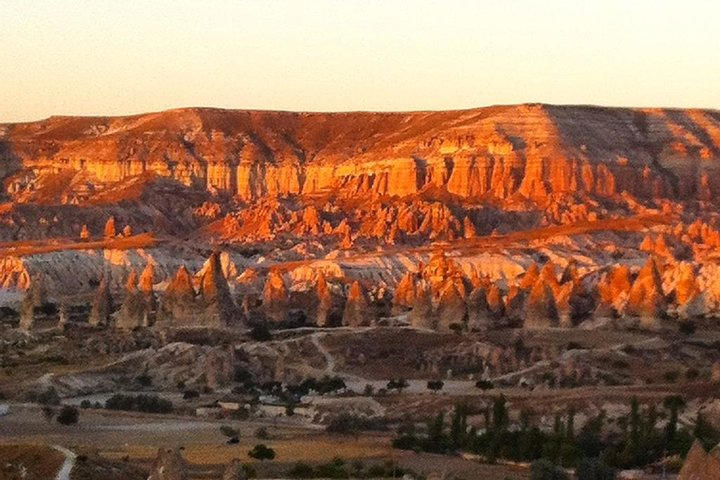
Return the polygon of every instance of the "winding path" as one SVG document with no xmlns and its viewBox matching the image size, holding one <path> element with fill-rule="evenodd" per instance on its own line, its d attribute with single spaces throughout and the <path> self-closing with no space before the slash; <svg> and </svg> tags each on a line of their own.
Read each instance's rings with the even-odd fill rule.
<svg viewBox="0 0 720 480">
<path fill-rule="evenodd" d="M 63 464 L 56 477 L 56 480 L 70 480 L 70 473 L 76 461 L 77 457 L 75 453 L 61 446 L 57 445 L 52 445 L 54 449 L 64 454 L 65 456 L 65 460 Z"/>
<path fill-rule="evenodd" d="M 323 332 L 316 332 L 311 335 L 311 340 L 314 345 L 318 350 L 324 357 L 326 361 L 326 367 L 324 371 L 325 375 L 333 375 L 335 368 L 335 359 L 326 348 L 322 345 L 320 341 L 320 337 L 326 334 Z"/>
</svg>

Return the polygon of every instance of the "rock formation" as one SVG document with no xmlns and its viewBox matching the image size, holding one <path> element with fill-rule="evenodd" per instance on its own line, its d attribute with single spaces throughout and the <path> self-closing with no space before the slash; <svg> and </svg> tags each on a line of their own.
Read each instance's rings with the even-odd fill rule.
<svg viewBox="0 0 720 480">
<path fill-rule="evenodd" d="M 662 282 L 658 268 L 654 258 L 650 258 L 640 271 L 630 290 L 627 303 L 625 310 L 625 314 L 631 316 L 640 318 L 641 327 L 650 329 L 655 328 L 659 325 L 660 317 L 666 313 L 667 306 L 662 287 Z"/>
<path fill-rule="evenodd" d="M 524 326 L 528 328 L 544 328 L 558 326 L 558 314 L 552 287 L 540 279 L 535 284 L 527 297 L 526 301 L 524 321 Z"/>
<path fill-rule="evenodd" d="M 151 468 L 148 480 L 188 480 L 188 475 L 187 466 L 178 449 L 168 449 L 160 448 Z"/>
<path fill-rule="evenodd" d="M 153 263 L 148 262 L 140 276 L 138 282 L 138 289 L 143 296 L 147 307 L 148 313 L 151 317 L 154 315 L 157 309 L 157 302 L 154 290 L 154 285 L 155 271 Z"/>
<path fill-rule="evenodd" d="M 462 294 L 454 283 L 448 283 L 441 291 L 436 312 L 437 324 L 437 330 L 441 332 L 449 332 L 453 330 L 461 330 L 465 329 L 467 322 L 467 311 L 464 299 Z"/>
<path fill-rule="evenodd" d="M 347 298 L 343 315 L 342 324 L 345 326 L 353 327 L 370 326 L 374 319 L 368 303 L 367 295 L 362 286 L 358 281 L 354 281 L 351 286 Z"/>
<path fill-rule="evenodd" d="M 707 453 L 699 442 L 695 440 L 687 455 L 684 463 L 677 478 L 679 480 L 714 480 L 720 478 L 720 455 L 718 455 L 717 446 L 712 452 Z"/>
<path fill-rule="evenodd" d="M 266 316 L 274 322 L 281 322 L 287 318 L 288 308 L 289 293 L 282 274 L 276 271 L 272 270 L 268 273 L 263 290 L 263 309 Z"/>
<path fill-rule="evenodd" d="M 433 309 L 431 292 L 428 285 L 424 282 L 421 282 L 417 287 L 415 298 L 412 309 L 410 313 L 410 321 L 412 326 L 416 328 L 430 329 L 434 329 L 436 325 L 436 317 Z"/>
<path fill-rule="evenodd" d="M 28 290 L 23 297 L 21 303 L 20 312 L 19 329 L 26 332 L 30 331 L 34 327 L 35 319 L 35 299 L 32 290 Z"/>
<path fill-rule="evenodd" d="M 469 295 L 467 301 L 467 328 L 471 331 L 483 331 L 488 329 L 499 320 L 488 303 L 486 289 L 482 286 L 478 286 Z"/>
<path fill-rule="evenodd" d="M 121 330 L 131 330 L 137 327 L 145 327 L 149 326 L 149 310 L 147 301 L 144 293 L 140 292 L 137 287 L 137 274 L 133 268 L 128 277 L 125 296 L 123 302 L 115 320 L 115 327 Z"/>
<path fill-rule="evenodd" d="M 116 234 L 116 228 L 115 219 L 114 217 L 110 217 L 107 221 L 104 228 L 104 237 L 107 239 L 115 238 Z"/>
<path fill-rule="evenodd" d="M 393 305 L 395 313 L 401 313 L 412 307 L 415 301 L 416 295 L 416 291 L 418 279 L 416 275 L 409 271 L 403 275 L 403 276 L 396 286 L 395 293 L 393 297 Z"/>
<path fill-rule="evenodd" d="M 196 293 L 192 283 L 191 276 L 183 264 L 168 285 L 163 295 L 160 310 L 160 317 L 163 322 L 171 322 L 184 323 L 191 320 L 187 317 L 191 317 L 196 305 Z"/>
<path fill-rule="evenodd" d="M 201 279 L 200 298 L 203 304 L 203 308 L 201 324 L 221 327 L 225 327 L 233 325 L 240 326 L 242 322 L 239 317 L 239 313 L 231 297 L 228 284 L 222 270 L 218 252 L 213 252 L 209 259 L 209 267 Z"/>
<path fill-rule="evenodd" d="M 87 322 L 92 326 L 102 326 L 110 324 L 110 318 L 113 308 L 113 301 L 110 289 L 109 281 L 107 275 L 104 275 L 101 280 L 92 302 L 90 314 Z"/>
</svg>

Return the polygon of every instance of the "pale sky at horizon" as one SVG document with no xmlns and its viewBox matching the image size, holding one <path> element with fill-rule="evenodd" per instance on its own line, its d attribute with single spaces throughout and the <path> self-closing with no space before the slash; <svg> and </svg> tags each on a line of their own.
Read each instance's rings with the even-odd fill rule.
<svg viewBox="0 0 720 480">
<path fill-rule="evenodd" d="M 31 121 L 54 115 L 120 115 L 196 106 L 248 109 L 314 111 L 455 109 L 528 102 L 656 107 L 696 107 L 720 109 L 720 1 L 582 0 L 413 1 L 407 0 L 259 0 L 255 1 L 129 0 L 0 0 L 0 122 Z"/>
</svg>

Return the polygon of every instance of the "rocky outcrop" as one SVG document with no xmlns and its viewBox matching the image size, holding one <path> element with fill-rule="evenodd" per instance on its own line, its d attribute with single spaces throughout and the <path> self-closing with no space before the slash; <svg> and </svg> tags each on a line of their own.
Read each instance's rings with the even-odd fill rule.
<svg viewBox="0 0 720 480">
<path fill-rule="evenodd" d="M 720 478 L 720 457 L 717 446 L 711 453 L 707 453 L 701 444 L 695 440 L 687 455 L 684 463 L 678 475 L 678 480 L 712 480 Z"/>
<path fill-rule="evenodd" d="M 359 282 L 355 281 L 351 286 L 347 298 L 343 315 L 342 324 L 345 326 L 353 327 L 370 326 L 374 319 L 371 311 L 369 308 L 369 304 L 365 290 Z"/>
<path fill-rule="evenodd" d="M 662 288 L 662 280 L 656 262 L 654 258 L 650 258 L 640 271 L 630 290 L 627 303 L 625 309 L 625 314 L 631 316 L 640 318 L 640 323 L 643 328 L 653 329 L 659 325 L 660 319 L 666 312 L 667 306 L 666 300 Z"/>
<path fill-rule="evenodd" d="M 168 449 L 160 448 L 152 466 L 147 480 L 188 480 L 188 471 L 186 463 L 178 449 Z"/>
<path fill-rule="evenodd" d="M 219 327 L 236 326 L 242 325 L 238 310 L 230 294 L 229 287 L 221 266 L 219 253 L 213 252 L 209 259 L 209 267 L 202 276 L 200 284 L 200 296 L 202 312 L 200 323 L 204 325 L 210 325 Z"/>
<path fill-rule="evenodd" d="M 115 327 L 121 330 L 131 330 L 138 327 L 145 327 L 149 326 L 149 306 L 146 300 L 145 294 L 138 289 L 137 275 L 134 269 L 131 271 L 127 281 L 125 296 L 123 302 L 115 320 Z"/>
<path fill-rule="evenodd" d="M 275 322 L 280 322 L 286 319 L 288 312 L 288 307 L 289 293 L 282 274 L 276 271 L 272 270 L 268 273 L 264 286 L 262 295 L 263 301 L 263 309 L 266 317 Z"/>
<path fill-rule="evenodd" d="M 91 326 L 102 326 L 110 324 L 110 318 L 113 308 L 113 301 L 107 276 L 103 276 L 101 280 L 92 302 L 91 309 L 88 321 Z"/>
<path fill-rule="evenodd" d="M 262 197 L 312 194 L 333 189 L 349 197 L 361 195 L 407 196 L 438 187 L 462 198 L 489 197 L 508 199 L 518 195 L 537 200 L 558 193 L 584 193 L 608 197 L 626 191 L 637 197 L 714 198 L 720 190 L 715 159 L 720 145 L 718 118 L 712 112 L 696 110 L 644 110 L 538 105 L 520 105 L 450 112 L 366 113 L 335 114 L 184 109 L 132 117 L 100 118 L 53 117 L 39 122 L 4 126 L 6 143 L 23 168 L 63 168 L 86 172 L 101 183 L 111 183 L 149 172 L 210 190 L 229 192 L 248 202 Z M 22 189 L 23 182 L 9 186 L 11 192 Z"/>
<path fill-rule="evenodd" d="M 483 286 L 477 286 L 469 295 L 467 301 L 467 329 L 471 331 L 484 331 L 490 328 L 499 320 L 488 303 L 486 288 Z"/>
<path fill-rule="evenodd" d="M 429 286 L 425 282 L 421 282 L 418 286 L 410 315 L 410 322 L 413 327 L 425 329 L 434 329 L 436 326 L 436 320 L 434 310 L 432 303 L 432 298 Z"/>
<path fill-rule="evenodd" d="M 551 286 L 539 279 L 535 284 L 527 296 L 525 308 L 524 325 L 527 328 L 545 328 L 558 326 L 559 319 L 554 295 Z"/>
<path fill-rule="evenodd" d="M 595 311 L 595 316 L 602 318 L 610 318 L 623 312 L 625 307 L 632 284 L 630 270 L 627 265 L 614 266 L 597 285 L 598 303 L 597 307 Z"/>
</svg>

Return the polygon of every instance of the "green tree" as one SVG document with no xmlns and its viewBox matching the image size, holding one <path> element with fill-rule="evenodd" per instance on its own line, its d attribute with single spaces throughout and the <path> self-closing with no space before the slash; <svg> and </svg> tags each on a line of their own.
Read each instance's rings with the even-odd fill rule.
<svg viewBox="0 0 720 480">
<path fill-rule="evenodd" d="M 531 480 L 568 480 L 568 477 L 564 470 L 563 470 L 548 460 L 543 459 L 535 461 L 531 465 Z"/>
<path fill-rule="evenodd" d="M 463 447 L 465 444 L 465 438 L 467 431 L 467 419 L 468 411 L 467 406 L 461 404 L 455 406 L 451 421 L 450 432 L 450 443 L 452 448 L 457 449 Z"/>
<path fill-rule="evenodd" d="M 443 389 L 445 383 L 441 380 L 431 380 L 427 382 L 427 389 L 428 389 L 434 392 L 437 392 Z"/>
<path fill-rule="evenodd" d="M 63 425 L 73 425 L 77 423 L 79 419 L 79 409 L 73 406 L 65 405 L 61 409 L 56 418 L 57 422 Z"/>
<path fill-rule="evenodd" d="M 274 449 L 263 444 L 257 444 L 247 453 L 250 457 L 261 461 L 268 460 L 274 460 L 276 455 Z"/>
<path fill-rule="evenodd" d="M 444 449 L 444 414 L 440 411 L 436 416 L 433 422 L 428 425 L 428 446 L 430 451 L 439 452 Z"/>
<path fill-rule="evenodd" d="M 615 480 L 615 473 L 613 469 L 603 462 L 595 458 L 590 459 L 588 458 L 584 458 L 580 460 L 576 469 L 576 474 L 577 480 Z"/>
</svg>

